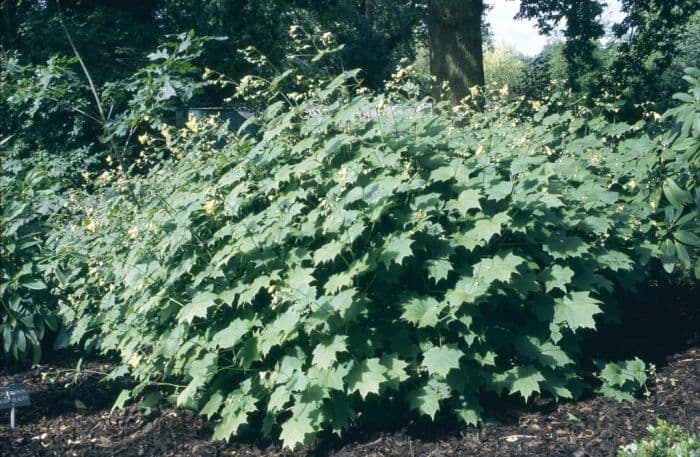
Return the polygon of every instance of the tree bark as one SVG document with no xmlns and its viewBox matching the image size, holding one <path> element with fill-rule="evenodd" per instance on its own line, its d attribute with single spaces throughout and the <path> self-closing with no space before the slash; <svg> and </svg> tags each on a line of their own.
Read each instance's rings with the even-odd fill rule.
<svg viewBox="0 0 700 457">
<path fill-rule="evenodd" d="M 484 8 L 482 0 L 428 0 L 428 34 L 430 54 L 430 71 L 433 78 L 432 95 L 435 100 L 444 99 L 442 88 L 444 82 L 448 83 L 447 99 L 456 104 L 469 95 L 471 87 L 484 84 L 481 24 L 481 19 Z"/>
</svg>

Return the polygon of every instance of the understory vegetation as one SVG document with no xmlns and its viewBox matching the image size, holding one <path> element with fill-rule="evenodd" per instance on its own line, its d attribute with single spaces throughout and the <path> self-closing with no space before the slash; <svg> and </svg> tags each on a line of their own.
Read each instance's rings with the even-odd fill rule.
<svg viewBox="0 0 700 457">
<path fill-rule="evenodd" d="M 343 433 L 375 408 L 391 405 L 434 420 L 452 418 L 477 426 L 488 414 L 488 396 L 528 402 L 538 395 L 567 401 L 593 391 L 631 401 L 648 380 L 643 360 L 595 360 L 595 372 L 581 343 L 601 325 L 622 319 L 621 290 L 629 297 L 662 269 L 690 291 L 700 277 L 700 69 L 686 68 L 684 82 L 662 113 L 641 109 L 636 119 L 622 118 L 619 97 L 584 98 L 566 88 L 535 99 L 511 93 L 508 86 L 475 91 L 463 104 L 451 105 L 423 98 L 414 65 L 401 64 L 383 91 L 366 88 L 359 70 L 344 70 L 336 57 L 343 49 L 329 33 L 310 35 L 295 26 L 290 30 L 294 47 L 279 69 L 251 47 L 242 54 L 258 71 L 235 80 L 195 63 L 213 39 L 183 33 L 148 56 L 150 61 L 128 78 L 90 89 L 76 59 L 53 59 L 45 65 L 23 66 L 17 54 L 3 65 L 2 234 L 0 301 L 3 362 L 6 366 L 40 358 L 42 345 L 73 346 L 115 356 L 119 365 L 106 379 L 128 376 L 136 382 L 116 399 L 115 408 L 136 400 L 151 406 L 167 400 L 217 421 L 213 438 L 224 440 L 255 429 L 292 449 L 322 433 Z M 179 128 L 173 114 L 200 92 L 219 90 L 255 112 L 236 132 L 218 117 L 191 117 Z"/>
</svg>

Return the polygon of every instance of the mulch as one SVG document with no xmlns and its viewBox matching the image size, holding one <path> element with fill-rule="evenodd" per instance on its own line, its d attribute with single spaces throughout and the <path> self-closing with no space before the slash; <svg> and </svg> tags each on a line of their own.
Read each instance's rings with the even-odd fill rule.
<svg viewBox="0 0 700 457">
<path fill-rule="evenodd" d="M 33 405 L 18 410 L 18 428 L 10 429 L 8 411 L 0 412 L 0 454 L 10 456 L 255 456 L 306 455 L 345 457 L 374 456 L 572 456 L 614 456 L 619 446 L 647 436 L 646 428 L 660 418 L 681 426 L 694 433 L 700 433 L 700 346 L 695 345 L 669 357 L 651 380 L 647 395 L 633 403 L 621 403 L 609 398 L 595 397 L 572 403 L 555 404 L 544 400 L 530 411 L 513 413 L 511 419 L 475 428 L 455 427 L 415 423 L 390 430 L 354 429 L 344 439 L 322 438 L 314 445 L 289 454 L 276 443 L 246 442 L 211 442 L 212 425 L 194 413 L 169 407 L 146 413 L 136 404 L 110 414 L 111 403 L 124 385 L 100 383 L 100 378 L 114 366 L 106 360 L 94 360 L 84 363 L 77 377 L 74 371 L 77 355 L 37 366 L 29 371 L 11 375 L 0 373 L 0 386 L 22 382 L 28 387 Z"/>
</svg>

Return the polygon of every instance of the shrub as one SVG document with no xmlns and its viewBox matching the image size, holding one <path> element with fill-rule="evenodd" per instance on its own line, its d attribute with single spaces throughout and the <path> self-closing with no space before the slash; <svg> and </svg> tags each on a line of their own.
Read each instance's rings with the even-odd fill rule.
<svg viewBox="0 0 700 457">
<path fill-rule="evenodd" d="M 56 316 L 56 300 L 50 293 L 44 278 L 45 266 L 42 261 L 47 255 L 43 240 L 43 234 L 46 230 L 45 221 L 50 214 L 61 208 L 63 202 L 58 193 L 60 185 L 48 177 L 46 167 L 36 164 L 28 168 L 26 163 L 3 157 L 0 181 L 0 192 L 2 212 L 2 230 L 0 235 L 0 330 L 2 341 L 2 366 L 6 367 L 30 358 L 35 364 L 41 356 L 41 341 L 48 330 L 56 331 L 58 324 Z"/>
<path fill-rule="evenodd" d="M 151 143 L 177 158 L 154 165 L 148 177 L 126 180 L 116 172 L 101 177 L 104 189 L 88 201 L 89 211 L 50 240 L 73 281 L 60 313 L 72 326 L 71 341 L 119 353 L 122 363 L 111 376 L 131 374 L 140 384 L 118 396 L 116 407 L 154 386 L 172 392 L 171 401 L 219 420 L 213 437 L 227 440 L 245 424 L 256 423 L 264 435 L 279 436 L 288 448 L 308 441 L 321 429 L 341 433 L 365 410 L 370 398 L 393 399 L 428 417 L 450 413 L 469 425 L 480 422 L 484 392 L 517 396 L 526 401 L 539 393 L 565 399 L 576 397 L 585 385 L 578 372 L 580 335 L 595 329 L 597 320 L 614 318 L 618 309 L 612 297 L 615 287 L 634 287 L 654 254 L 658 232 L 653 223 L 661 196 L 660 184 L 677 166 L 665 155 L 698 147 L 694 131 L 653 139 L 638 132 L 644 126 L 608 122 L 605 116 L 556 104 L 535 107 L 534 119 L 520 118 L 521 105 L 488 102 L 484 113 L 430 113 L 423 101 L 409 100 L 388 111 L 384 96 L 353 94 L 355 72 L 346 72 L 309 90 L 307 96 L 280 102 L 280 79 L 256 91 L 271 103 L 257 118 L 257 137 L 231 135 L 217 122 L 193 122 L 182 132 L 166 128 Z M 687 188 L 697 184 L 693 175 L 673 176 Z M 686 193 L 666 192 L 689 206 Z M 688 220 L 697 222 L 697 212 L 691 208 Z M 294 69 L 280 76 L 292 80 Z"/>
<path fill-rule="evenodd" d="M 630 444 L 621 447 L 617 455 L 619 457 L 696 457 L 700 455 L 700 440 L 698 436 L 684 431 L 681 427 L 670 424 L 662 420 L 657 420 L 657 426 L 649 426 L 648 430 L 652 437 L 650 440 L 640 440 Z"/>
</svg>

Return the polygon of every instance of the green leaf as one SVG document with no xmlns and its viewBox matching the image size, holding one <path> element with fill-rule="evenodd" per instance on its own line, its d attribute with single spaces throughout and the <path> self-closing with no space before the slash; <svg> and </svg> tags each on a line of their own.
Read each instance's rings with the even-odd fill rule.
<svg viewBox="0 0 700 457">
<path fill-rule="evenodd" d="M 315 251 L 313 259 L 314 265 L 317 265 L 333 261 L 343 250 L 343 244 L 336 240 L 334 240 L 319 248 L 319 249 Z"/>
<path fill-rule="evenodd" d="M 588 251 L 589 246 L 578 237 L 574 236 L 559 236 L 551 236 L 543 245 L 543 249 L 551 255 L 555 259 L 563 259 L 575 257 L 580 257 Z"/>
<path fill-rule="evenodd" d="M 195 295 L 190 302 L 181 308 L 177 316 L 178 322 L 182 323 L 183 322 L 191 323 L 193 319 L 197 317 L 204 318 L 206 317 L 209 308 L 215 305 L 215 301 L 218 297 L 215 293 L 204 291 L 206 292 L 201 292 Z"/>
<path fill-rule="evenodd" d="M 676 258 L 676 250 L 674 244 L 670 239 L 665 239 L 661 244 L 661 261 L 664 269 L 667 273 L 671 273 L 674 269 Z"/>
<path fill-rule="evenodd" d="M 350 426 L 356 415 L 350 403 L 346 397 L 334 397 L 324 405 L 324 415 L 328 420 L 331 426 L 331 429 L 334 434 L 341 436 L 342 432 Z"/>
<path fill-rule="evenodd" d="M 508 224 L 511 219 L 506 212 L 501 212 L 489 218 L 477 220 L 473 229 L 468 232 L 474 234 L 477 240 L 488 242 L 493 236 L 501 233 L 501 228 L 504 224 Z"/>
<path fill-rule="evenodd" d="M 224 401 L 224 397 L 221 391 L 217 390 L 211 395 L 206 403 L 202 408 L 199 413 L 201 415 L 205 415 L 209 420 L 213 416 L 218 413 Z"/>
<path fill-rule="evenodd" d="M 229 326 L 218 332 L 211 338 L 210 347 L 225 349 L 231 348 L 238 344 L 253 326 L 255 322 L 251 319 L 245 320 L 237 318 L 233 320 Z"/>
<path fill-rule="evenodd" d="M 410 378 L 406 370 L 409 365 L 408 363 L 402 360 L 396 355 L 384 355 L 381 360 L 381 364 L 387 369 L 385 375 L 389 382 L 390 387 L 394 388 L 395 390 L 399 390 L 399 385 Z"/>
<path fill-rule="evenodd" d="M 422 414 L 429 416 L 434 420 L 435 415 L 440 408 L 440 401 L 450 396 L 450 388 L 446 383 L 438 381 L 434 379 L 430 379 L 427 384 L 409 393 L 409 404 L 412 409 L 416 409 Z"/>
<path fill-rule="evenodd" d="M 122 389 L 110 410 L 111 415 L 115 409 L 119 409 L 123 408 L 125 404 L 131 397 L 131 390 L 127 389 Z"/>
<path fill-rule="evenodd" d="M 442 303 L 431 297 L 412 298 L 402 305 L 404 311 L 401 318 L 416 325 L 418 328 L 427 327 L 434 327 L 438 324 L 441 311 L 445 308 L 446 304 Z"/>
<path fill-rule="evenodd" d="M 465 355 L 461 351 L 452 347 L 444 346 L 437 346 L 430 349 L 423 354 L 423 360 L 421 365 L 426 368 L 431 375 L 437 375 L 443 378 L 446 377 L 450 370 L 459 368 L 459 359 Z"/>
<path fill-rule="evenodd" d="M 301 413 L 303 414 L 294 415 L 282 424 L 281 429 L 280 438 L 283 443 L 283 447 L 292 450 L 299 444 L 305 444 L 309 438 L 315 434 L 315 430 L 312 424 L 310 413 Z"/>
<path fill-rule="evenodd" d="M 336 354 L 340 352 L 347 352 L 347 347 L 346 343 L 347 337 L 345 336 L 335 335 L 331 341 L 327 343 L 321 343 L 316 346 L 313 351 L 313 357 L 312 364 L 321 369 L 330 368 L 336 361 Z"/>
<path fill-rule="evenodd" d="M 446 208 L 448 210 L 457 210 L 460 214 L 465 215 L 472 209 L 482 209 L 479 201 L 482 196 L 480 191 L 475 189 L 468 189 L 463 191 L 462 191 L 456 200 L 451 200 L 447 203 Z"/>
<path fill-rule="evenodd" d="M 599 301 L 590 297 L 589 292 L 573 292 L 566 296 L 555 300 L 554 317 L 553 322 L 560 325 L 565 323 L 573 332 L 580 328 L 595 328 L 595 321 L 593 316 L 602 312 L 599 306 Z"/>
<path fill-rule="evenodd" d="M 619 251 L 613 250 L 609 250 L 601 255 L 596 256 L 597 261 L 602 265 L 616 272 L 621 270 L 630 271 L 634 265 L 633 260 L 627 255 Z"/>
<path fill-rule="evenodd" d="M 681 188 L 673 179 L 669 177 L 664 182 L 662 187 L 664 195 L 672 205 L 676 208 L 682 208 L 686 204 L 692 203 L 693 199 L 691 194 Z"/>
<path fill-rule="evenodd" d="M 248 422 L 248 415 L 257 410 L 255 398 L 242 392 L 240 388 L 228 395 L 221 414 L 222 419 L 215 427 L 212 439 L 217 440 L 226 440 L 235 435 L 240 427 Z"/>
<path fill-rule="evenodd" d="M 428 276 L 432 279 L 437 283 L 444 279 L 447 279 L 449 273 L 452 269 L 452 263 L 447 259 L 432 259 L 427 262 Z"/>
<path fill-rule="evenodd" d="M 401 265 L 404 258 L 412 256 L 413 253 L 410 246 L 414 242 L 406 232 L 399 235 L 390 235 L 384 245 L 381 253 L 379 257 L 379 261 L 385 264 L 388 269 L 393 261 L 394 262 Z"/>
<path fill-rule="evenodd" d="M 485 283 L 490 284 L 496 280 L 501 281 L 506 283 L 510 281 L 512 274 L 517 272 L 517 266 L 526 261 L 523 258 L 508 252 L 506 255 L 500 254 L 491 258 L 485 258 L 473 266 L 473 277 L 482 279 Z"/>
<path fill-rule="evenodd" d="M 686 268 L 690 268 L 691 262 L 689 255 L 685 246 L 677 241 L 674 242 L 676 251 L 676 255 L 680 263 Z"/>
<path fill-rule="evenodd" d="M 343 289 L 352 285 L 353 281 L 354 274 L 350 271 L 346 271 L 335 274 L 329 277 L 324 286 L 324 289 L 327 294 L 332 295 Z"/>
<path fill-rule="evenodd" d="M 20 285 L 28 289 L 35 290 L 43 290 L 47 288 L 46 284 L 40 279 L 36 278 L 23 278 L 20 281 Z"/>
<path fill-rule="evenodd" d="M 355 364 L 348 375 L 345 379 L 347 386 L 347 393 L 350 394 L 357 391 L 364 400 L 369 393 L 378 394 L 380 385 L 388 379 L 384 375 L 387 370 L 380 362 L 378 358 L 365 359 L 361 364 Z"/>
<path fill-rule="evenodd" d="M 626 401 L 630 403 L 634 401 L 633 395 L 625 391 L 613 387 L 608 385 L 603 385 L 597 389 L 597 392 L 609 398 L 613 398 L 619 402 Z"/>
<path fill-rule="evenodd" d="M 540 393 L 539 384 L 545 380 L 544 376 L 535 368 L 531 366 L 520 366 L 510 370 L 507 372 L 510 385 L 510 394 L 519 393 L 526 402 L 534 392 Z"/>
<path fill-rule="evenodd" d="M 697 247 L 700 247 L 700 237 L 690 232 L 682 230 L 674 232 L 674 237 L 679 241 L 685 244 Z"/>
<path fill-rule="evenodd" d="M 567 287 L 574 275 L 574 271 L 567 266 L 563 267 L 557 264 L 543 271 L 541 278 L 545 281 L 545 292 L 549 293 L 552 290 L 556 288 L 565 293 L 567 292 Z"/>
</svg>

